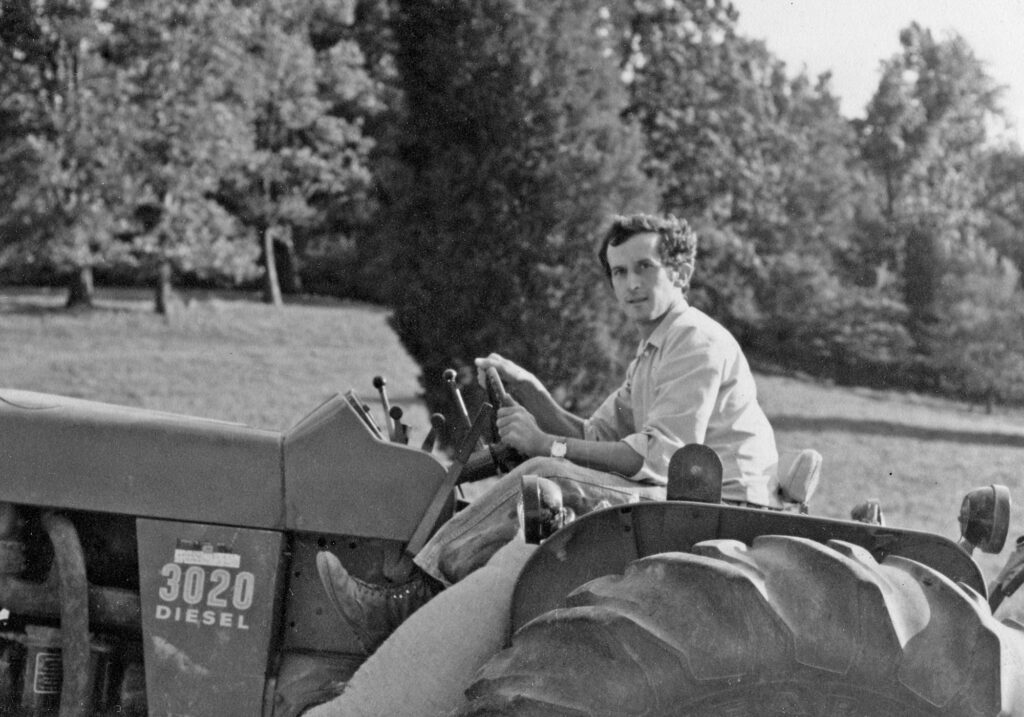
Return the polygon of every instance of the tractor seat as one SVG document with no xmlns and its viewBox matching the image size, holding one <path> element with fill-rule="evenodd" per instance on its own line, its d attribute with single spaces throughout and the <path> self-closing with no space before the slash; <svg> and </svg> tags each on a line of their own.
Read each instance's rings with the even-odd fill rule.
<svg viewBox="0 0 1024 717">
<path fill-rule="evenodd" d="M 798 452 L 787 465 L 784 460 L 785 454 L 780 457 L 779 476 L 777 492 L 777 497 L 784 510 L 793 510 L 803 513 L 807 513 L 810 500 L 817 488 L 820 480 L 822 457 L 818 451 L 811 449 L 805 449 Z"/>
</svg>

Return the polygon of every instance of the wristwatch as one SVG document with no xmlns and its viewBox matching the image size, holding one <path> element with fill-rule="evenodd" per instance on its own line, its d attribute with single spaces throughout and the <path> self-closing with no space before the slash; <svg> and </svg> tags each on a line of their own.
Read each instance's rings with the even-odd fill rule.
<svg viewBox="0 0 1024 717">
<path fill-rule="evenodd" d="M 553 440 L 550 451 L 550 456 L 554 458 L 565 458 L 567 453 L 567 444 L 565 440 L 557 438 Z"/>
</svg>

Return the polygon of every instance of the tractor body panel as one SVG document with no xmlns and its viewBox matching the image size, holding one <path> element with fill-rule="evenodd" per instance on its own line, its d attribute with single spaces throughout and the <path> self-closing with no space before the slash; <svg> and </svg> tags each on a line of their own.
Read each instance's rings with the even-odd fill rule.
<svg viewBox="0 0 1024 717">
<path fill-rule="evenodd" d="M 443 483 L 445 471 L 434 458 L 420 450 L 388 441 L 376 433 L 355 400 L 335 395 L 323 403 L 285 434 L 283 455 L 287 489 L 287 524 L 290 529 L 311 532 L 338 532 L 340 526 L 345 534 L 408 541 L 430 502 Z"/>
<path fill-rule="evenodd" d="M 332 396 L 287 432 L 267 431 L 238 424 L 32 392 L 0 389 L 0 605 L 14 615 L 13 629 L 0 638 L 0 713 L 20 698 L 2 687 L 16 669 L 25 630 L 58 625 L 65 601 L 57 589 L 54 549 L 43 525 L 53 515 L 63 516 L 78 534 L 66 550 L 85 565 L 89 631 L 116 643 L 117 689 L 143 691 L 150 715 L 297 714 L 302 705 L 324 700 L 365 658 L 361 644 L 331 605 L 317 575 L 316 554 L 323 549 L 334 552 L 353 575 L 370 583 L 387 584 L 387 567 L 395 563 L 446 479 L 444 467 L 430 454 L 388 441 L 355 395 Z M 455 500 L 451 497 L 440 522 L 450 515 Z"/>
<path fill-rule="evenodd" d="M 283 526 L 281 498 L 284 488 L 281 467 L 281 440 L 280 433 L 260 430 L 237 424 L 4 388 L 0 393 L 0 456 L 4 478 L 0 500 L 23 504 L 161 518 L 264 527 Z"/>
<path fill-rule="evenodd" d="M 278 633 L 280 606 L 285 587 L 284 534 L 278 532 L 144 519 L 137 521 L 143 642 L 149 714 L 155 716 L 187 715 L 191 717 L 261 714 L 272 649 Z"/>
<path fill-rule="evenodd" d="M 517 582 L 512 603 L 511 628 L 513 632 L 538 615 L 561 606 L 569 592 L 590 580 L 609 574 L 621 573 L 629 562 L 656 553 L 688 550 L 698 542 L 715 539 L 733 539 L 749 544 L 760 535 L 788 535 L 823 542 L 834 539 L 849 542 L 865 548 L 879 561 L 888 555 L 898 555 L 918 561 L 985 596 L 986 587 L 979 568 L 965 551 L 948 539 L 929 533 L 788 513 L 716 504 L 685 502 L 651 502 L 606 509 L 585 515 L 557 532 L 541 545 L 524 568 Z"/>
<path fill-rule="evenodd" d="M 389 539 L 408 540 L 444 479 L 444 469 L 432 456 L 376 435 L 356 402 L 334 395 L 286 433 L 262 430 L 239 424 L 3 388 L 0 392 L 0 458 L 6 480 L 0 488 L 0 500 L 12 503 L 259 528 L 331 532 Z"/>
</svg>

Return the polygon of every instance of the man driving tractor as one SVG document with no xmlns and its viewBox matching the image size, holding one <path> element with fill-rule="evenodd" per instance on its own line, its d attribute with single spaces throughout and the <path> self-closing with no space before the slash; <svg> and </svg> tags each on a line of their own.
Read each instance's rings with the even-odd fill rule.
<svg viewBox="0 0 1024 717">
<path fill-rule="evenodd" d="M 754 378 L 738 343 L 724 327 L 687 302 L 686 294 L 695 266 L 697 236 L 685 221 L 669 216 L 630 215 L 614 217 L 597 253 L 618 302 L 640 332 L 639 346 L 622 385 L 586 420 L 563 410 L 533 373 L 497 354 L 475 360 L 479 374 L 495 369 L 515 401 L 497 410 L 497 425 L 502 442 L 529 459 L 502 477 L 480 497 L 444 524 L 413 560 L 423 574 L 414 576 L 399 590 L 367 585 L 347 573 L 334 556 L 322 552 L 320 568 L 325 587 L 342 617 L 360 631 L 368 627 L 355 624 L 371 615 L 388 615 L 386 622 L 397 623 L 444 585 L 455 583 L 486 563 L 495 552 L 521 533 L 522 477 L 530 474 L 557 482 L 569 511 L 578 514 L 603 506 L 665 498 L 669 460 L 676 450 L 691 442 L 708 445 L 723 462 L 722 500 L 740 505 L 769 506 L 777 472 L 778 456 L 771 427 L 758 403 Z M 384 624 L 364 641 L 377 643 L 387 631 Z"/>
</svg>

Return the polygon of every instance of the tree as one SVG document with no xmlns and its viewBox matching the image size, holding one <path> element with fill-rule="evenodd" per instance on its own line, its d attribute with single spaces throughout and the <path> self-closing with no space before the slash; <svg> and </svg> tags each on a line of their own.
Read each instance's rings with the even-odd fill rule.
<svg viewBox="0 0 1024 717">
<path fill-rule="evenodd" d="M 1024 156 L 1018 146 L 993 147 L 986 153 L 985 164 L 984 195 L 981 199 L 980 208 L 986 221 L 980 234 L 987 244 L 998 250 L 1001 255 L 1009 259 L 1019 270 L 1024 268 Z"/>
<path fill-rule="evenodd" d="M 648 186 L 636 169 L 642 145 L 637 131 L 618 117 L 626 100 L 619 77 L 607 14 L 599 2 L 520 3 L 509 0 L 409 1 L 401 3 L 395 27 L 405 112 L 397 146 L 403 169 L 390 178 L 381 247 L 394 278 L 389 287 L 394 326 L 405 347 L 419 364 L 428 402 L 434 409 L 447 405 L 440 375 L 449 366 L 469 367 L 474 356 L 497 350 L 533 368 L 567 405 L 581 406 L 611 384 L 617 362 L 613 339 L 601 331 L 610 308 L 604 298 L 605 282 L 593 252 L 594 240 L 608 215 L 641 206 L 649 199 Z"/>
<path fill-rule="evenodd" d="M 788 77 L 785 66 L 762 43 L 742 37 L 736 30 L 737 13 L 729 2 L 655 1 L 631 0 L 625 19 L 624 45 L 631 97 L 628 115 L 638 119 L 648 144 L 643 166 L 660 186 L 662 207 L 696 222 L 703 240 L 692 295 L 697 304 L 723 322 L 745 343 L 777 355 L 804 350 L 790 338 L 822 329 L 805 308 L 827 302 L 853 305 L 862 300 L 863 289 L 845 297 L 843 288 L 854 281 L 856 272 L 849 265 L 859 224 L 856 200 L 869 180 L 859 159 L 856 133 L 841 114 L 826 73 L 813 82 L 803 73 Z M 818 360 L 839 360 L 827 351 Z M 831 277 L 842 269 L 841 283 Z"/>
<path fill-rule="evenodd" d="M 860 130 L 863 155 L 885 188 L 882 212 L 888 226 L 885 234 L 895 243 L 896 271 L 902 279 L 903 296 L 909 310 L 909 326 L 918 350 L 936 375 L 932 382 L 962 387 L 967 384 L 961 379 L 950 381 L 952 374 L 972 370 L 968 365 L 954 371 L 950 339 L 964 342 L 964 351 L 986 342 L 987 322 L 973 322 L 963 310 L 961 289 L 976 285 L 978 276 L 998 282 L 1000 270 L 981 237 L 987 221 L 981 210 L 986 194 L 987 123 L 1000 115 L 999 91 L 967 43 L 956 34 L 939 41 L 921 25 L 913 24 L 899 34 L 902 51 L 884 64 L 882 79 Z M 1002 300 L 985 292 L 973 293 L 979 311 L 999 313 Z"/>
<path fill-rule="evenodd" d="M 109 207 L 117 201 L 117 156 L 111 138 L 119 129 L 119 118 L 111 112 L 112 77 L 95 50 L 105 31 L 100 12 L 93 3 L 70 0 L 52 0 L 43 4 L 26 0 L 4 0 L 0 7 L 0 75 L 4 86 L 3 107 L 5 130 L 3 155 L 15 159 L 16 175 L 27 183 L 5 189 L 13 198 L 10 215 L 4 219 L 5 243 L 16 242 L 70 274 L 67 306 L 89 306 L 92 301 L 92 267 L 111 249 L 112 215 Z"/>
<path fill-rule="evenodd" d="M 1020 291 L 1018 269 L 979 240 L 960 246 L 956 255 L 950 258 L 941 289 L 942 305 L 945 320 L 934 325 L 932 336 L 932 358 L 948 386 L 967 398 L 984 403 L 989 413 L 996 401 L 1024 399 L 1024 292 Z"/>
<path fill-rule="evenodd" d="M 252 144 L 234 81 L 242 72 L 244 53 L 239 34 L 240 14 L 231 5 L 217 2 L 130 2 L 112 3 L 107 14 L 113 28 L 102 49 L 117 75 L 116 111 L 124 126 L 119 154 L 122 168 L 122 218 L 134 231 L 133 249 L 156 282 L 155 306 L 158 313 L 167 313 L 174 271 L 213 269 L 229 275 L 239 252 L 235 246 L 242 234 L 232 217 L 210 198 L 227 168 L 242 161 Z"/>
<path fill-rule="evenodd" d="M 349 114 L 368 84 L 362 56 L 353 40 L 344 40 L 338 28 L 352 24 L 352 3 L 307 3 L 294 0 L 262 0 L 246 7 L 246 71 L 243 88 L 247 122 L 253 137 L 253 150 L 222 177 L 216 195 L 219 202 L 257 236 L 264 268 L 263 297 L 268 303 L 281 304 L 276 257 L 279 251 L 291 254 L 297 232 L 325 231 L 327 219 L 363 203 L 370 178 L 365 159 L 373 143 L 362 133 L 360 117 Z"/>
<path fill-rule="evenodd" d="M 839 276 L 823 267 L 817 257 L 788 251 L 772 261 L 767 283 L 775 289 L 764 297 L 764 310 L 772 319 L 758 337 L 758 348 L 781 359 L 786 365 L 847 384 L 895 386 L 906 380 L 905 366 L 909 361 L 912 342 L 904 326 L 906 307 L 875 287 L 858 287 L 844 283 Z"/>
<path fill-rule="evenodd" d="M 897 269 L 904 279 L 905 298 L 910 309 L 915 336 L 922 339 L 936 319 L 936 290 L 944 274 L 939 243 L 975 233 L 984 221 L 977 209 L 983 186 L 982 160 L 988 119 L 999 114 L 998 90 L 966 42 L 957 35 L 939 41 L 926 29 L 914 23 L 899 34 L 903 51 L 885 63 L 879 88 L 869 105 L 867 117 L 861 127 L 863 156 L 884 183 L 885 192 L 884 214 L 903 250 L 896 252 L 902 263 Z"/>
</svg>

